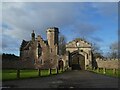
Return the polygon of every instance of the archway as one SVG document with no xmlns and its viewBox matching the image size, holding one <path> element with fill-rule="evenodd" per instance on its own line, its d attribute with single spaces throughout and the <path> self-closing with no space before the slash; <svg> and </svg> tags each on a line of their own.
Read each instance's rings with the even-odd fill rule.
<svg viewBox="0 0 120 90">
<path fill-rule="evenodd" d="M 75 51 L 71 53 L 71 64 L 72 70 L 85 70 L 85 55 L 84 57 L 81 53 L 80 55 L 78 51 Z"/>
<path fill-rule="evenodd" d="M 61 60 L 59 60 L 58 66 L 60 71 L 60 69 L 63 69 L 63 61 Z"/>
<path fill-rule="evenodd" d="M 75 66 L 76 68 L 77 66 L 81 68 L 79 69 L 83 69 L 81 70 L 85 69 L 85 71 L 88 67 L 92 67 L 92 45 L 88 42 L 82 39 L 78 38 L 74 39 L 76 40 L 70 41 L 70 42 L 66 44 L 66 50 L 68 53 L 69 67 L 71 67 L 73 70 Z M 80 61 L 79 62 L 79 63 L 72 64 L 72 62 L 73 60 L 74 62 L 73 63 L 76 62 Z"/>
</svg>

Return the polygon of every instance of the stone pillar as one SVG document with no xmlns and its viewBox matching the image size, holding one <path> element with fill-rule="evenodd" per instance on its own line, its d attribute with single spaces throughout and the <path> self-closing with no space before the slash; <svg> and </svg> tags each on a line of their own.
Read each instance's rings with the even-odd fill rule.
<svg viewBox="0 0 120 90">
<path fill-rule="evenodd" d="M 51 76 L 52 72 L 52 69 L 51 68 L 49 70 Z"/>
<path fill-rule="evenodd" d="M 38 69 L 38 76 L 41 76 L 41 71 L 42 70 Z"/>
<path fill-rule="evenodd" d="M 113 74 L 116 74 L 116 69 L 113 69 Z"/>
<path fill-rule="evenodd" d="M 87 55 L 85 53 L 84 57 L 85 55 L 85 70 L 87 70 L 87 66 L 86 68 L 87 62 Z"/>
<path fill-rule="evenodd" d="M 97 68 L 97 72 L 100 72 L 99 68 Z"/>
<path fill-rule="evenodd" d="M 88 54 L 89 58 L 89 65 L 92 69 L 92 54 L 91 49 Z"/>
</svg>

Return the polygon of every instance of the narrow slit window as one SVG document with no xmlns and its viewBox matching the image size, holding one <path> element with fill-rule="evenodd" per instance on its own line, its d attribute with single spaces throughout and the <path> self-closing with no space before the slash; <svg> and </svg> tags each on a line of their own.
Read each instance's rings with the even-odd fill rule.
<svg viewBox="0 0 120 90">
<path fill-rule="evenodd" d="M 87 60 L 88 58 L 88 53 L 87 55 Z"/>
<path fill-rule="evenodd" d="M 42 58 L 41 60 L 41 65 L 42 63 Z"/>
</svg>

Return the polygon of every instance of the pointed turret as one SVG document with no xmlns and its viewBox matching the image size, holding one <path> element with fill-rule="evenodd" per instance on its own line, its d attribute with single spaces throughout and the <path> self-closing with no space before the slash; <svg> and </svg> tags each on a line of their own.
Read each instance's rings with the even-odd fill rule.
<svg viewBox="0 0 120 90">
<path fill-rule="evenodd" d="M 35 41 L 35 36 L 34 29 L 32 33 L 31 32 L 32 41 Z"/>
</svg>

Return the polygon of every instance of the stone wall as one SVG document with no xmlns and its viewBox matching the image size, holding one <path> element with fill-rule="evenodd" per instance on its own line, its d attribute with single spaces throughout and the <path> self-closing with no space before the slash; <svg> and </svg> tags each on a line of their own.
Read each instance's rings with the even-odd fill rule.
<svg viewBox="0 0 120 90">
<path fill-rule="evenodd" d="M 103 59 L 97 58 L 96 61 L 96 66 L 99 68 L 114 69 L 114 68 L 117 69 L 119 68 L 118 65 L 120 62 L 118 59 Z"/>
</svg>

